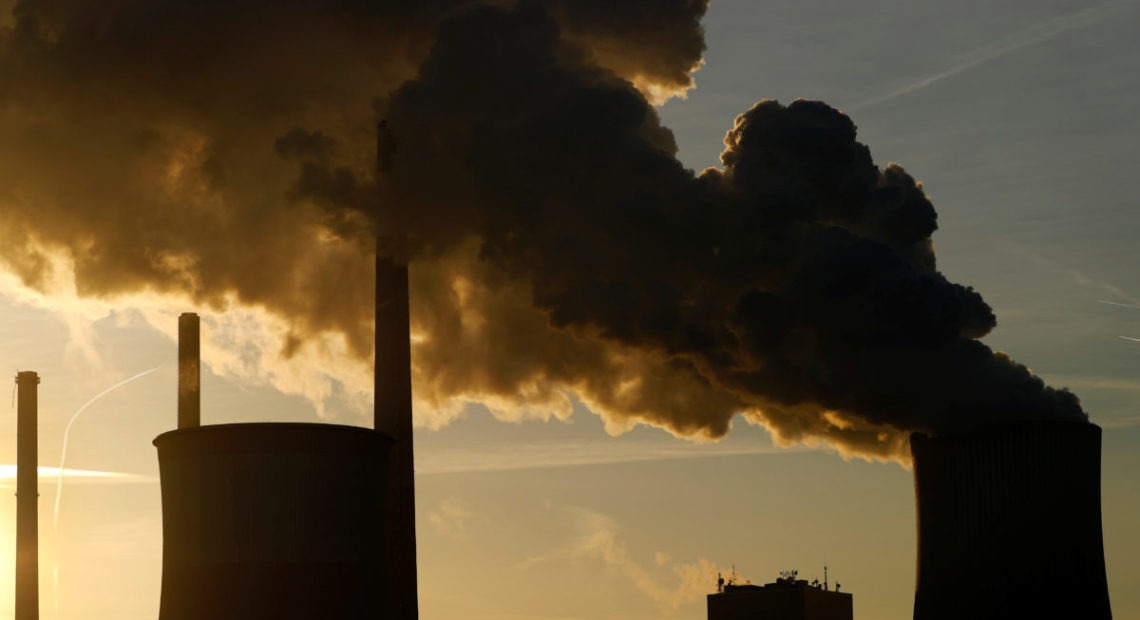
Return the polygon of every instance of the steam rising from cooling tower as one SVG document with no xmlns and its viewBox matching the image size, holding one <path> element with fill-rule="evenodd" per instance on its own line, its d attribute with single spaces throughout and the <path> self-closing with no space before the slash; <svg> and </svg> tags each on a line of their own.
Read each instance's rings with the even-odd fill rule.
<svg viewBox="0 0 1140 620">
<path fill-rule="evenodd" d="M 702 50 L 704 1 L 523 0 L 513 7 L 455 0 L 396 5 L 314 0 L 286 3 L 22 1 L 0 36 L 0 132 L 14 137 L 0 148 L 0 215 L 20 225 L 1 232 L 0 257 L 31 286 L 47 288 L 58 254 L 73 261 L 80 294 L 107 295 L 143 290 L 190 295 L 205 303 L 263 307 L 289 323 L 281 354 L 322 356 L 316 336 L 339 334 L 365 373 L 372 348 L 372 296 L 355 284 L 370 277 L 373 233 L 407 235 L 413 270 L 414 380 L 424 413 L 443 422 L 461 401 L 484 401 L 502 418 L 534 411 L 568 415 L 570 391 L 603 416 L 614 432 L 642 421 L 688 436 L 720 436 L 736 411 L 769 427 L 783 441 L 821 438 L 848 452 L 905 459 L 909 431 L 952 431 L 1010 418 L 1085 420 L 1075 395 L 1047 387 L 1025 368 L 977 341 L 995 326 L 995 317 L 978 293 L 938 273 L 931 243 L 937 216 L 921 185 L 899 166 L 876 166 L 850 118 L 820 102 L 762 102 L 740 116 L 724 141 L 723 168 L 695 174 L 677 162 L 675 141 L 648 101 L 688 88 Z M 372 128 L 378 112 L 387 118 L 400 148 L 378 220 L 373 217 Z"/>
</svg>

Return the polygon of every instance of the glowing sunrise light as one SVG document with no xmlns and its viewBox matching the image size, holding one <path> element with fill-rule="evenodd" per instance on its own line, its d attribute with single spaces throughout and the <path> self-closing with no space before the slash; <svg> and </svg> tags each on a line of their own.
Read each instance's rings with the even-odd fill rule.
<svg viewBox="0 0 1140 620">
<path fill-rule="evenodd" d="M 61 471 L 68 480 L 75 482 L 147 482 L 152 480 L 148 477 L 134 474 L 91 470 L 74 469 L 66 468 Z M 13 464 L 0 464 L 0 486 L 7 481 L 16 479 L 17 467 Z M 37 468 L 39 478 L 57 478 L 60 474 L 61 468 L 41 466 Z"/>
</svg>

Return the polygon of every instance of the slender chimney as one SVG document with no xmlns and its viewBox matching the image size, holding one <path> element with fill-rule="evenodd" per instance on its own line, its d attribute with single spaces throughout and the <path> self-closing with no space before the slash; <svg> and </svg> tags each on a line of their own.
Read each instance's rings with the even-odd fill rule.
<svg viewBox="0 0 1140 620">
<path fill-rule="evenodd" d="M 178 429 L 200 427 L 200 323 L 198 315 L 194 313 L 182 313 L 179 318 L 178 363 Z"/>
<path fill-rule="evenodd" d="M 37 422 L 39 377 L 35 371 L 25 371 L 17 373 L 16 382 L 18 389 L 17 432 L 17 499 L 15 601 L 15 620 L 38 620 L 38 487 Z"/>
<path fill-rule="evenodd" d="M 418 616 L 418 595 L 415 526 L 414 469 L 410 356 L 408 273 L 403 237 L 389 240 L 391 247 L 386 247 L 378 229 L 376 252 L 374 402 L 375 429 L 391 436 L 394 440 L 390 455 L 386 494 L 387 520 L 385 536 L 387 548 L 383 577 L 389 593 L 386 617 L 392 620 L 416 620 Z M 381 120 L 377 129 L 377 180 L 390 172 L 396 145 L 386 122 Z"/>
</svg>

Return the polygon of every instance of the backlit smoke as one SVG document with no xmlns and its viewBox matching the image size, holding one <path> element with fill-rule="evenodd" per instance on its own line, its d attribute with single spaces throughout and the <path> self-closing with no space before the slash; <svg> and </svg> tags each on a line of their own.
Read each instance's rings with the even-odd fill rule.
<svg viewBox="0 0 1140 620">
<path fill-rule="evenodd" d="M 420 413 L 443 421 L 465 401 L 485 402 L 500 417 L 569 414 L 571 393 L 604 417 L 612 433 L 643 422 L 689 437 L 719 437 L 735 413 L 768 427 L 781 441 L 825 441 L 845 452 L 903 459 L 909 430 L 956 430 L 993 420 L 1027 417 L 1085 418 L 1074 395 L 1048 388 L 1026 369 L 977 341 L 996 324 L 992 311 L 974 290 L 950 282 L 937 271 L 931 242 L 937 214 L 919 184 L 898 166 L 877 167 L 848 117 L 820 102 L 762 102 L 740 116 L 726 138 L 722 168 L 695 174 L 677 162 L 675 141 L 650 104 L 689 88 L 703 48 L 704 1 L 549 0 L 518 3 L 428 2 L 401 8 L 349 0 L 105 3 L 22 1 L 0 36 L 0 213 L 10 225 L 0 233 L 0 258 L 31 287 L 43 287 L 56 254 L 70 258 L 81 295 L 105 296 L 142 291 L 187 295 L 221 309 L 235 304 L 263 308 L 290 324 L 281 352 L 289 356 L 320 335 L 342 334 L 356 360 L 371 356 L 371 238 L 407 234 L 412 276 L 414 386 Z M 386 116 L 396 148 L 391 172 L 378 188 L 371 176 L 375 121 Z"/>
</svg>

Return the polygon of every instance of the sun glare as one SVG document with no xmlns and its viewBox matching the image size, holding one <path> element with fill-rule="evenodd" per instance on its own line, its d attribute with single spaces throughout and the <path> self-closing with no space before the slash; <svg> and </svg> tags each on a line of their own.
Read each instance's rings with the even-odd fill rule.
<svg viewBox="0 0 1140 620">
<path fill-rule="evenodd" d="M 15 504 L 14 497 L 6 496 L 11 498 L 6 501 L 0 501 L 0 619 L 13 618 L 14 608 L 15 549 Z"/>
<path fill-rule="evenodd" d="M 66 468 L 62 471 L 65 479 L 81 480 L 90 482 L 99 481 L 105 481 L 124 482 L 141 479 L 142 477 L 132 474 Z M 9 464 L 0 464 L 0 487 L 15 487 L 17 465 Z M 41 466 L 38 469 L 38 479 L 54 479 L 60 475 L 60 468 Z"/>
</svg>

